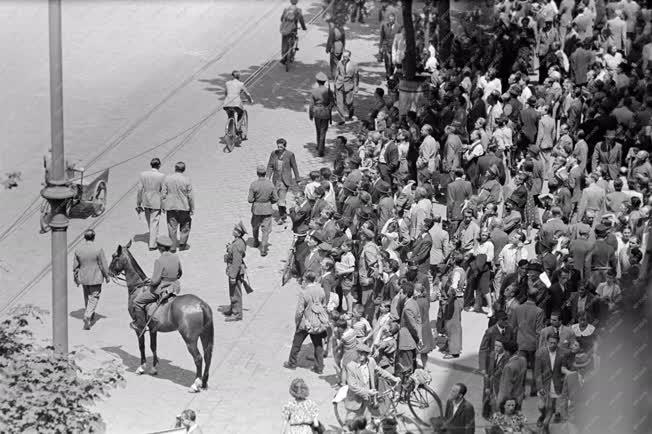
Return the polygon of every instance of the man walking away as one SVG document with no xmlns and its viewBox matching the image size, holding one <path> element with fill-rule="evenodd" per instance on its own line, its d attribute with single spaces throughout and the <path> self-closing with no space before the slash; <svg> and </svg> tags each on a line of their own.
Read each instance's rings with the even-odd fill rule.
<svg viewBox="0 0 652 434">
<path fill-rule="evenodd" d="M 320 157 L 324 156 L 325 150 L 325 143 L 328 127 L 331 120 L 331 111 L 334 104 L 334 97 L 330 88 L 325 85 L 327 78 L 323 71 L 316 74 L 317 87 L 312 90 L 309 111 L 309 118 L 314 121 L 317 135 L 316 138 L 318 153 Z"/>
<path fill-rule="evenodd" d="M 159 222 L 161 211 L 161 195 L 164 177 L 166 176 L 159 171 L 161 163 L 160 158 L 153 158 L 150 163 L 151 170 L 142 172 L 140 176 L 137 195 L 137 205 L 136 210 L 138 214 L 144 212 L 148 227 L 149 233 L 149 239 L 148 243 L 150 251 L 156 250 L 156 239 L 158 235 Z"/>
<path fill-rule="evenodd" d="M 186 167 L 185 162 L 177 162 L 175 165 L 175 173 L 165 177 L 162 188 L 162 194 L 163 206 L 166 212 L 167 218 L 169 236 L 173 242 L 172 252 L 176 252 L 177 248 L 181 250 L 188 250 L 190 247 L 188 240 L 191 227 L 191 222 L 195 207 L 192 187 L 190 181 L 184 174 Z M 179 231 L 179 238 L 177 238 L 177 231 Z"/>
<path fill-rule="evenodd" d="M 95 245 L 95 233 L 91 228 L 84 233 L 85 242 L 77 248 L 74 254 L 73 272 L 74 276 L 74 280 L 77 286 L 82 285 L 83 289 L 85 305 L 84 320 L 83 330 L 90 330 L 95 314 L 95 310 L 99 301 L 101 291 L 102 279 L 109 283 L 109 276 L 106 258 L 102 248 Z"/>
<path fill-rule="evenodd" d="M 286 220 L 287 216 L 286 196 L 289 189 L 297 184 L 297 181 L 300 177 L 295 157 L 293 153 L 287 149 L 287 143 L 285 139 L 280 138 L 276 141 L 277 149 L 271 153 L 268 163 L 267 170 L 267 177 L 271 179 L 275 186 L 278 198 L 279 224 L 281 224 Z"/>
<path fill-rule="evenodd" d="M 323 340 L 325 339 L 329 322 L 326 310 L 326 299 L 324 291 L 316 281 L 317 277 L 313 271 L 308 271 L 303 275 L 304 285 L 299 295 L 295 315 L 296 328 L 288 361 L 283 364 L 285 368 L 294 370 L 297 365 L 297 358 L 303 342 L 308 335 L 313 343 L 315 365 L 311 370 L 318 374 L 322 374 L 323 370 Z"/>
<path fill-rule="evenodd" d="M 261 247 L 261 256 L 266 256 L 268 252 L 269 238 L 271 231 L 271 225 L 273 210 L 271 205 L 279 200 L 274 186 L 272 182 L 266 178 L 266 167 L 260 164 L 257 168 L 258 179 L 250 185 L 248 196 L 248 202 L 252 204 L 252 213 L 251 222 L 254 239 L 254 248 Z M 262 228 L 262 246 L 259 240 L 259 233 Z"/>
</svg>

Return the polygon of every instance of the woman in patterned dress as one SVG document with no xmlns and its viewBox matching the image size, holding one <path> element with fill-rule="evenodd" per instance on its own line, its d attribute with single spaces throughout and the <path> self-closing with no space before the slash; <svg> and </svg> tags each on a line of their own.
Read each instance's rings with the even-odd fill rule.
<svg viewBox="0 0 652 434">
<path fill-rule="evenodd" d="M 308 387 L 304 380 L 300 378 L 296 378 L 290 384 L 289 392 L 292 397 L 282 410 L 282 415 L 284 422 L 282 433 L 287 434 L 312 434 L 313 430 L 312 427 L 318 425 L 318 418 L 319 412 L 318 407 L 314 401 L 308 399 L 309 393 Z"/>
</svg>

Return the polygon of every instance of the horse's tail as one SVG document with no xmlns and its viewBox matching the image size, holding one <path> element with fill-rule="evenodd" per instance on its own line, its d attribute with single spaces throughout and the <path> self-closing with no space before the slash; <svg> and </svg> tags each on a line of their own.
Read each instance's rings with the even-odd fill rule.
<svg viewBox="0 0 652 434">
<path fill-rule="evenodd" d="M 202 301 L 201 307 L 203 315 L 202 331 L 200 334 L 204 355 L 204 370 L 202 378 L 202 387 L 206 389 L 209 376 L 214 340 L 214 332 L 213 315 L 211 307 L 206 303 Z"/>
</svg>

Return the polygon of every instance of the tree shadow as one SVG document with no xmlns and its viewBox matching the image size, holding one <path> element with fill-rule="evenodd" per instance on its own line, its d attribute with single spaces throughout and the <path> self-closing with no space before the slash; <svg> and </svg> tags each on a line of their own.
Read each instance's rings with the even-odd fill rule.
<svg viewBox="0 0 652 434">
<path fill-rule="evenodd" d="M 172 364 L 170 360 L 164 359 L 159 357 L 159 363 L 157 366 L 158 374 L 156 377 L 172 382 L 183 387 L 189 387 L 195 381 L 195 372 L 180 367 Z M 133 372 L 140 366 L 140 357 L 134 356 L 122 349 L 121 345 L 111 347 L 102 347 L 101 349 L 117 356 L 121 359 L 128 371 Z M 148 357 L 148 363 L 151 363 L 151 353 Z M 134 339 L 134 344 L 138 343 Z"/>
</svg>

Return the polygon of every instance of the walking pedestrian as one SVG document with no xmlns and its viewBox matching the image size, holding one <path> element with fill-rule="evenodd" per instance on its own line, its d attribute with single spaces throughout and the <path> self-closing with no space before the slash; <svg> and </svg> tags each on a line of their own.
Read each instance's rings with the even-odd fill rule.
<svg viewBox="0 0 652 434">
<path fill-rule="evenodd" d="M 160 215 L 161 213 L 161 201 L 163 182 L 165 175 L 159 171 L 161 163 L 160 158 L 153 158 L 150 163 L 151 170 L 145 171 L 140 174 L 137 196 L 137 205 L 136 210 L 139 215 L 143 211 L 148 225 L 149 237 L 148 244 L 150 251 L 156 250 L 156 239 L 158 235 Z"/>
<path fill-rule="evenodd" d="M 171 175 L 167 175 L 164 179 L 162 187 L 162 195 L 163 207 L 166 212 L 169 236 L 173 240 L 172 252 L 176 252 L 177 248 L 180 250 L 188 250 L 190 246 L 188 242 L 191 226 L 192 215 L 194 214 L 195 206 L 192 188 L 190 181 L 184 174 L 186 167 L 185 162 L 177 162 L 175 165 L 175 173 Z M 179 232 L 179 236 L 177 239 L 177 232 Z"/>
<path fill-rule="evenodd" d="M 296 7 L 298 0 L 290 0 L 291 5 L 285 8 L 281 16 L 280 32 L 282 36 L 282 56 L 281 63 L 285 65 L 287 58 L 287 54 L 291 48 L 290 44 L 292 35 L 294 38 L 294 43 L 297 51 L 298 49 L 298 30 L 299 24 L 305 32 L 307 30 L 301 8 Z"/>
<path fill-rule="evenodd" d="M 330 56 L 330 78 L 334 80 L 337 65 L 341 59 L 345 45 L 346 38 L 344 29 L 341 23 L 336 23 L 334 19 L 331 16 L 327 21 L 329 25 L 329 33 L 326 45 L 326 51 Z"/>
<path fill-rule="evenodd" d="M 300 176 L 295 156 L 291 151 L 287 150 L 287 140 L 280 138 L 276 141 L 277 149 L 271 153 L 268 163 L 266 176 L 271 179 L 275 186 L 278 199 L 277 205 L 278 205 L 279 218 L 278 223 L 281 224 L 286 221 L 287 215 L 286 197 L 289 189 L 295 186 Z"/>
<path fill-rule="evenodd" d="M 265 256 L 268 254 L 269 238 L 271 231 L 271 225 L 273 210 L 271 205 L 279 200 L 274 185 L 270 180 L 266 178 L 266 166 L 260 164 L 257 168 L 257 173 L 258 179 L 250 185 L 248 197 L 248 202 L 252 204 L 252 213 L 251 222 L 254 241 L 253 248 L 261 247 L 261 256 Z M 259 238 L 259 233 L 262 229 L 262 244 Z"/>
<path fill-rule="evenodd" d="M 310 120 L 314 120 L 317 135 L 316 138 L 318 154 L 320 157 L 324 156 L 326 135 L 328 127 L 332 120 L 331 111 L 334 104 L 334 99 L 332 91 L 325 85 L 327 78 L 323 71 L 316 74 L 317 87 L 312 90 L 309 111 Z"/>
<path fill-rule="evenodd" d="M 303 283 L 297 304 L 295 315 L 295 320 L 296 328 L 291 349 L 288 360 L 283 366 L 288 369 L 295 369 L 297 366 L 297 358 L 304 340 L 309 336 L 313 344 L 315 365 L 313 366 L 312 371 L 318 374 L 322 374 L 323 370 L 323 342 L 326 337 L 329 320 L 326 308 L 326 297 L 324 291 L 316 281 L 317 277 L 315 273 L 307 270 L 303 277 Z"/>
<path fill-rule="evenodd" d="M 357 92 L 359 83 L 359 72 L 357 64 L 351 61 L 351 50 L 344 50 L 341 61 L 337 64 L 334 81 L 335 85 L 335 94 L 338 110 L 342 118 L 339 124 L 344 124 L 344 117 L 348 120 L 353 120 L 354 110 L 354 97 Z"/>
<path fill-rule="evenodd" d="M 90 330 L 92 322 L 95 316 L 95 310 L 99 301 L 101 291 L 102 279 L 109 283 L 109 276 L 106 258 L 103 249 L 94 244 L 95 236 L 94 230 L 90 229 L 84 233 L 85 242 L 75 250 L 73 267 L 74 281 L 77 286 L 82 285 L 83 289 L 85 308 L 83 319 L 84 323 L 83 330 Z"/>
<path fill-rule="evenodd" d="M 246 244 L 243 237 L 247 232 L 242 222 L 240 222 L 234 226 L 232 234 L 234 239 L 231 243 L 227 244 L 227 250 L 224 258 L 227 265 L 226 272 L 228 279 L 229 289 L 230 305 L 220 307 L 218 310 L 224 314 L 226 322 L 241 321 L 243 316 L 242 309 L 242 290 L 246 267 L 244 260 L 246 253 Z"/>
</svg>

